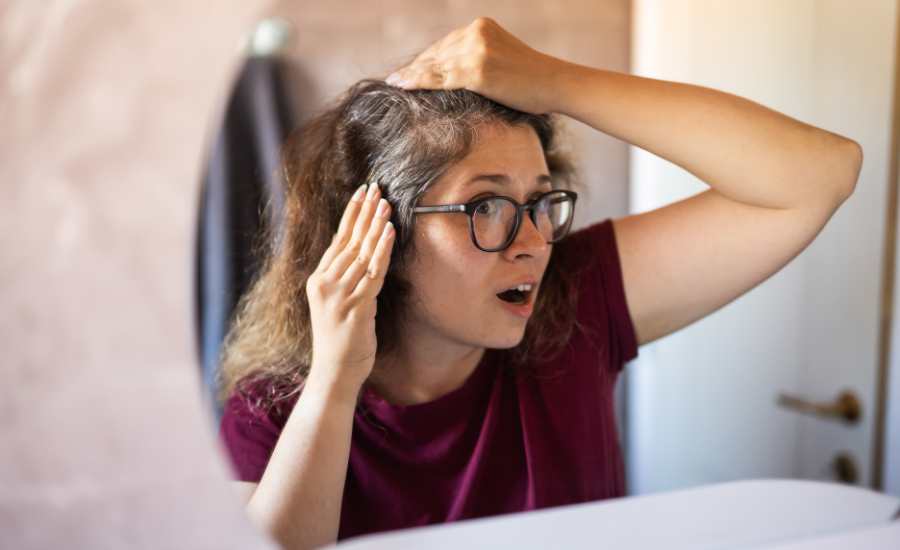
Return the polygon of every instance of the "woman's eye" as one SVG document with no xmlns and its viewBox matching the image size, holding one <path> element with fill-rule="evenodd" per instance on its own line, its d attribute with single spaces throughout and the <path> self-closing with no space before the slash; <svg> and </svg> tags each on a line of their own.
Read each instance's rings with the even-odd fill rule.
<svg viewBox="0 0 900 550">
<path fill-rule="evenodd" d="M 492 211 L 492 202 L 487 201 L 478 205 L 476 209 L 476 213 L 481 214 L 490 214 Z"/>
</svg>

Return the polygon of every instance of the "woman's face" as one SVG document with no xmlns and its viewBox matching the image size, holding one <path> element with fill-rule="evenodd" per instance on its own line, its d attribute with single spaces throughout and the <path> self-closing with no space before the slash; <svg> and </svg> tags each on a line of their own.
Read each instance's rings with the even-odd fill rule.
<svg viewBox="0 0 900 550">
<path fill-rule="evenodd" d="M 459 344 L 490 348 L 504 349 L 516 346 L 522 340 L 552 248 L 540 234 L 528 216 L 523 216 L 518 233 L 508 248 L 498 252 L 483 252 L 471 241 L 468 216 L 462 213 L 427 213 L 417 215 L 414 242 L 416 254 L 407 274 L 413 286 L 410 321 Z M 500 124 L 479 126 L 477 139 L 469 155 L 455 165 L 421 197 L 418 206 L 465 203 L 485 195 L 505 195 L 522 204 L 551 188 L 549 173 L 538 137 L 532 128 L 525 126 L 510 127 Z M 526 307 L 514 306 L 498 298 L 497 294 L 526 281 L 534 282 Z M 477 178 L 484 175 L 503 176 L 506 183 Z"/>
</svg>

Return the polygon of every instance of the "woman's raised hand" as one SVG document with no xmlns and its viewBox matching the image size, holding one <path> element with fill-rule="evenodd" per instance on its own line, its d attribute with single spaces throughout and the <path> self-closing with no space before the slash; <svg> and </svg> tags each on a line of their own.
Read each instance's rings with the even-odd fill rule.
<svg viewBox="0 0 900 550">
<path fill-rule="evenodd" d="M 373 369 L 377 345 L 375 332 L 376 298 L 382 287 L 389 262 L 394 239 L 393 225 L 389 222 L 391 206 L 382 198 L 377 184 L 370 184 L 364 198 L 365 184 L 358 189 L 346 208 L 337 231 L 315 270 L 307 280 L 306 291 L 309 302 L 313 340 L 313 355 L 310 376 L 324 377 L 326 384 L 337 384 L 350 391 L 357 392 Z"/>
<path fill-rule="evenodd" d="M 504 29 L 492 19 L 481 17 L 465 27 L 453 31 L 421 53 L 412 63 L 396 71 L 386 79 L 386 83 L 407 89 L 467 89 L 519 110 L 537 114 L 555 111 L 556 96 L 553 82 L 562 75 L 569 63 L 534 50 Z"/>
</svg>

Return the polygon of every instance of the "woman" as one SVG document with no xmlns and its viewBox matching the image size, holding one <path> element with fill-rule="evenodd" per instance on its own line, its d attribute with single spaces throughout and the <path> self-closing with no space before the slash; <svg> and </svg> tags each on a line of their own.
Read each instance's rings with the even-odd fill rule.
<svg viewBox="0 0 900 550">
<path fill-rule="evenodd" d="M 529 48 L 490 19 L 481 18 L 442 39 L 386 80 L 357 83 L 337 105 L 312 121 L 287 147 L 286 233 L 281 248 L 270 253 L 262 275 L 242 302 L 223 354 L 223 438 L 247 491 L 249 515 L 287 547 L 306 547 L 366 533 L 624 495 L 623 471 L 613 415 L 612 390 L 621 366 L 637 354 L 637 346 L 673 332 L 718 309 L 771 276 L 808 245 L 854 188 L 863 156 L 856 142 L 799 122 L 743 99 L 705 88 L 597 70 L 556 59 Z M 570 191 L 571 167 L 556 149 L 552 120 L 542 113 L 562 113 L 669 160 L 708 182 L 712 189 L 658 210 L 595 224 L 567 236 L 577 194 Z"/>
</svg>

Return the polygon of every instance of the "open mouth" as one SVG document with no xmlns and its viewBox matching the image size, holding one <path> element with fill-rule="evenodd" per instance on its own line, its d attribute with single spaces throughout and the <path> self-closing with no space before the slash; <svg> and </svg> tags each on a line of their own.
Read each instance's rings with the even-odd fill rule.
<svg viewBox="0 0 900 550">
<path fill-rule="evenodd" d="M 532 296 L 534 289 L 528 285 L 524 285 L 517 288 L 509 289 L 496 295 L 500 300 L 517 305 L 523 305 L 529 302 Z"/>
</svg>

